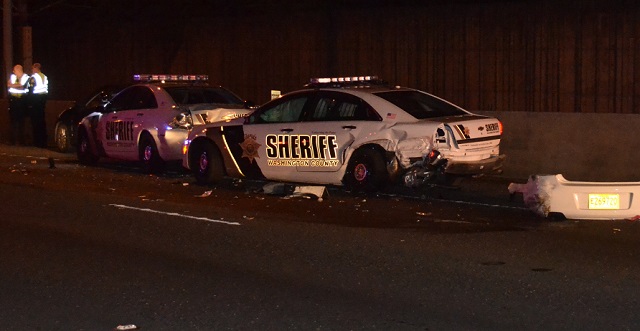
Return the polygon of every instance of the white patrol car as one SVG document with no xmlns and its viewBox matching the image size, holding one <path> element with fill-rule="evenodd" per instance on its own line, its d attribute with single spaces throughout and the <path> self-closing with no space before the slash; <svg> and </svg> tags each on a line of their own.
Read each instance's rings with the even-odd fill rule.
<svg viewBox="0 0 640 331">
<path fill-rule="evenodd" d="M 140 83 L 125 88 L 117 94 L 99 111 L 88 115 L 81 120 L 78 129 L 78 144 L 77 153 L 80 163 L 93 164 L 101 157 L 105 157 L 126 160 L 140 160 L 147 171 L 159 171 L 164 161 L 181 161 L 183 144 L 194 122 L 194 116 L 197 124 L 211 123 L 211 119 L 222 120 L 244 116 L 251 112 L 240 97 L 222 87 L 206 85 L 207 75 L 134 75 L 134 80 Z"/>
<path fill-rule="evenodd" d="M 445 100 L 415 89 L 388 86 L 374 76 L 312 79 L 307 89 L 289 93 L 265 104 L 243 119 L 197 127 L 190 133 L 183 161 L 184 166 L 191 170 L 199 183 L 216 183 L 223 175 L 305 183 L 344 185 L 354 190 L 378 190 L 395 178 L 402 178 L 407 186 L 419 186 L 439 173 L 465 175 L 489 173 L 500 170 L 505 157 L 499 153 L 502 124 L 498 119 L 473 114 Z"/>
</svg>

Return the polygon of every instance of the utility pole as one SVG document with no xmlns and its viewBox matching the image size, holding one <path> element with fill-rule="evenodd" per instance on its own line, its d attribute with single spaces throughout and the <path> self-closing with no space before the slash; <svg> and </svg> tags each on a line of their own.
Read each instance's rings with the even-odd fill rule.
<svg viewBox="0 0 640 331">
<path fill-rule="evenodd" d="M 18 13 L 18 19 L 17 23 L 20 28 L 20 33 L 22 49 L 22 60 L 20 62 L 23 66 L 26 73 L 31 74 L 31 68 L 33 60 L 32 49 L 32 29 L 29 24 L 28 17 L 28 13 L 27 0 L 16 0 Z"/>
<path fill-rule="evenodd" d="M 13 69 L 14 61 L 13 37 L 14 33 L 13 24 L 13 0 L 3 0 L 3 55 L 4 69 L 2 82 L 4 80 L 2 97 L 7 98 L 7 89 L 6 82 Z M 28 22 L 28 9 L 26 0 L 16 0 L 17 16 L 17 23 L 19 29 L 21 44 L 21 53 L 22 57 L 19 63 L 23 65 L 25 72 L 30 73 L 31 67 L 33 61 L 32 52 L 32 29 Z"/>
<path fill-rule="evenodd" d="M 4 0 L 3 5 L 3 47 L 4 51 L 3 58 L 4 65 L 3 80 L 4 84 L 2 84 L 3 88 L 3 98 L 7 98 L 7 85 L 6 87 L 7 78 L 12 71 L 13 61 L 13 53 L 12 24 L 12 0 Z"/>
</svg>

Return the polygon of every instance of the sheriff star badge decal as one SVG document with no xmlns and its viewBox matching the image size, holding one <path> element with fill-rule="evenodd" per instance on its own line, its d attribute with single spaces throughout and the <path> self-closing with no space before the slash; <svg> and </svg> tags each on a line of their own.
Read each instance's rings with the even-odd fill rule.
<svg viewBox="0 0 640 331">
<path fill-rule="evenodd" d="M 256 140 L 256 136 L 252 134 L 245 134 L 245 138 L 243 142 L 239 144 L 243 150 L 242 157 L 245 157 L 249 159 L 250 163 L 254 163 L 253 162 L 255 158 L 259 158 L 258 150 L 261 145 Z"/>
</svg>

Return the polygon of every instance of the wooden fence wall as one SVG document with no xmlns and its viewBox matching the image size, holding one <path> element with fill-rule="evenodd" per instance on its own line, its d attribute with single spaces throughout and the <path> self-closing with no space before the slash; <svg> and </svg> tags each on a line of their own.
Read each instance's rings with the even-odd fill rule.
<svg viewBox="0 0 640 331">
<path fill-rule="evenodd" d="M 605 2 L 592 0 L 585 6 L 554 5 L 554 1 L 511 1 L 474 3 L 469 1 L 445 5 L 392 5 L 335 7 L 329 4 L 288 10 L 249 11 L 245 13 L 216 13 L 210 8 L 197 13 L 178 11 L 162 16 L 91 17 L 51 29 L 34 26 L 34 61 L 42 63 L 51 81 L 53 97 L 59 99 L 81 98 L 99 85 L 127 82 L 134 73 L 207 73 L 213 82 L 226 86 L 245 98 L 260 103 L 267 101 L 271 88 L 286 92 L 300 88 L 309 78 L 318 76 L 375 74 L 393 84 L 414 87 L 434 93 L 472 110 L 502 111 L 611 113 L 640 113 L 640 10 L 633 5 L 608 6 Z"/>
</svg>

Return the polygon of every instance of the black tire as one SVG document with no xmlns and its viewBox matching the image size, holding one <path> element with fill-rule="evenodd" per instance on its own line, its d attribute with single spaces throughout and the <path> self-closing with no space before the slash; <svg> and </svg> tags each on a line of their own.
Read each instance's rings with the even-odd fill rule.
<svg viewBox="0 0 640 331">
<path fill-rule="evenodd" d="M 389 181 L 389 174 L 387 170 L 384 158 L 381 152 L 371 147 L 365 147 L 357 150 L 353 153 L 349 161 L 343 182 L 348 189 L 357 192 L 374 192 L 383 189 Z"/>
<path fill-rule="evenodd" d="M 225 173 L 224 168 L 224 164 L 218 148 L 210 142 L 205 142 L 192 147 L 190 151 L 190 167 L 196 179 L 199 184 L 215 184 L 222 180 Z"/>
<path fill-rule="evenodd" d="M 96 164 L 99 159 L 99 156 L 93 153 L 88 135 L 84 128 L 80 128 L 78 132 L 78 137 L 77 156 L 80 163 L 86 165 L 92 165 Z"/>
<path fill-rule="evenodd" d="M 164 162 L 160 156 L 158 150 L 157 146 L 153 138 L 148 134 L 143 134 L 140 139 L 139 144 L 139 159 L 145 172 L 150 173 L 159 173 L 163 171 L 164 167 Z"/>
<path fill-rule="evenodd" d="M 58 121 L 56 124 L 54 134 L 55 144 L 58 151 L 62 153 L 67 153 L 71 152 L 72 148 L 71 139 L 71 128 L 69 124 L 61 121 Z"/>
</svg>

